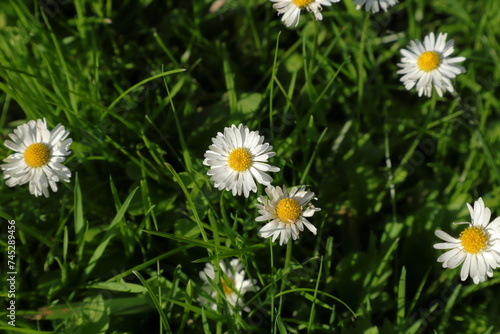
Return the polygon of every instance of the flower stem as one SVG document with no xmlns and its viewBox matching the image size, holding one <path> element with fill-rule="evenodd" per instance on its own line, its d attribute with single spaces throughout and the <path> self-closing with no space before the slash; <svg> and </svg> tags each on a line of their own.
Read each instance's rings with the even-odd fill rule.
<svg viewBox="0 0 500 334">
<path fill-rule="evenodd" d="M 287 245 L 285 261 L 283 269 L 283 272 L 287 272 L 286 271 L 289 267 L 291 257 L 292 249 L 292 245 L 293 243 L 290 239 Z M 284 276 L 282 279 L 281 286 L 281 293 L 285 288 L 286 280 Z"/>
<path fill-rule="evenodd" d="M 280 293 L 284 291 L 286 283 L 286 276 L 290 273 L 286 272 L 289 267 L 291 257 L 292 249 L 292 242 L 290 239 L 287 244 L 287 247 L 285 261 L 284 266 L 282 271 L 281 286 Z M 279 299 L 279 306 L 278 308 L 277 315 L 281 315 L 281 312 L 283 304 L 283 295 L 281 295 Z M 275 324 L 273 333 L 276 333 L 276 322 Z"/>
</svg>

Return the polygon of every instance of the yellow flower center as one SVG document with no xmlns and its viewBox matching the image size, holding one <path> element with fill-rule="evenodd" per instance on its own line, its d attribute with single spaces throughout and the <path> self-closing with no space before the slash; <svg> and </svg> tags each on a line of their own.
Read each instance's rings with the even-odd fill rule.
<svg viewBox="0 0 500 334">
<path fill-rule="evenodd" d="M 427 72 L 430 71 L 434 70 L 440 65 L 441 61 L 441 57 L 437 52 L 433 51 L 426 51 L 419 56 L 417 60 L 417 64 L 420 69 Z"/>
<path fill-rule="evenodd" d="M 459 238 L 464 249 L 467 253 L 474 254 L 479 253 L 481 250 L 486 248 L 487 239 L 488 239 L 483 229 L 479 227 L 471 226 L 460 233 L 460 237 Z"/>
<path fill-rule="evenodd" d="M 34 143 L 27 147 L 24 153 L 24 159 L 27 165 L 32 168 L 37 168 L 46 165 L 50 159 L 50 150 L 45 144 L 41 143 Z"/>
<path fill-rule="evenodd" d="M 292 1 L 297 7 L 302 8 L 303 8 L 314 2 L 316 0 L 292 0 Z"/>
<path fill-rule="evenodd" d="M 279 201 L 276 207 L 276 213 L 279 219 L 286 223 L 292 223 L 296 221 L 300 216 L 301 212 L 301 208 L 298 202 L 291 198 L 284 198 Z"/>
<path fill-rule="evenodd" d="M 236 148 L 231 151 L 228 157 L 228 166 L 232 169 L 238 172 L 243 172 L 250 168 L 250 167 L 252 163 L 252 156 L 249 151 L 245 148 Z"/>
<path fill-rule="evenodd" d="M 223 291 L 226 296 L 232 293 L 233 293 L 233 291 L 231 287 L 227 284 L 225 280 L 221 278 L 221 282 L 223 289 Z"/>
</svg>

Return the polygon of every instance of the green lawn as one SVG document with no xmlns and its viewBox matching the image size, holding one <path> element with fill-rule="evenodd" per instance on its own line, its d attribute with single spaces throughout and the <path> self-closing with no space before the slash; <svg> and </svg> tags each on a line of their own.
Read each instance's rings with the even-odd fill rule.
<svg viewBox="0 0 500 334">
<path fill-rule="evenodd" d="M 403 0 L 389 11 L 373 14 L 356 9 L 351 0 L 323 7 L 323 21 L 314 21 L 314 15 L 303 10 L 298 28 L 287 29 L 269 0 L 228 0 L 215 12 L 209 11 L 214 0 L 180 1 L 122 0 L 29 1 L 3 0 L 0 9 L 0 128 L 3 143 L 18 125 L 44 117 L 52 130 L 60 122 L 70 133 L 72 153 L 64 163 L 72 172 L 71 183 L 58 182 L 59 190 L 48 198 L 32 196 L 27 185 L 12 188 L 0 181 L 1 290 L 0 331 L 8 333 L 333 333 L 500 333 L 500 268 L 485 282 L 460 281 L 460 269 L 443 269 L 436 260 L 444 251 L 434 249 L 437 228 L 457 238 L 465 226 L 451 224 L 471 220 L 466 206 L 481 197 L 495 218 L 500 212 L 500 2 L 494 0 Z M 212 138 L 227 127 L 241 123 L 261 133 L 277 154 L 268 161 L 282 170 L 273 174 L 273 186 L 305 186 L 318 197 L 313 204 L 321 210 L 308 220 L 318 229 L 317 236 L 305 230 L 298 239 L 282 246 L 258 235 L 264 223 L 256 221 L 258 196 L 265 194 L 263 185 L 247 198 L 215 189 L 202 162 Z M 401 49 L 431 33 L 445 33 L 456 42 L 453 57 L 463 56 L 467 72 L 452 80 L 455 92 L 429 98 L 405 89 L 397 72 Z M 253 279 L 257 288 L 241 296 L 245 309 L 231 307 L 221 292 L 205 305 L 198 298 L 212 299 L 199 274 L 209 261 L 213 265 L 239 257 L 245 270 L 245 279 Z M 16 328 L 8 324 L 8 224 L 16 221 Z M 226 275 L 218 270 L 208 289 L 226 290 Z M 0 159 L 14 152 L 1 144 Z"/>
</svg>

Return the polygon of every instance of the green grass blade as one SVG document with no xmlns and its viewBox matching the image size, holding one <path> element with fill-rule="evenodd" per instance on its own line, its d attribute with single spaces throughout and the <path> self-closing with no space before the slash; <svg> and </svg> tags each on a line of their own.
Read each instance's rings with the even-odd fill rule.
<svg viewBox="0 0 500 334">
<path fill-rule="evenodd" d="M 401 274 L 399 281 L 397 293 L 397 319 L 396 317 L 398 327 L 402 330 L 403 327 L 405 316 L 406 291 L 406 269 L 403 265 L 402 269 Z"/>
<path fill-rule="evenodd" d="M 108 244 L 114 236 L 115 237 L 118 224 L 125 214 L 138 188 L 135 188 L 129 195 L 118 212 L 117 213 L 112 221 L 109 226 L 109 230 L 108 230 L 95 250 L 86 267 L 84 271 L 85 276 L 88 276 L 92 271 L 103 254 Z"/>
<path fill-rule="evenodd" d="M 149 82 L 157 79 L 166 76 L 178 73 L 183 72 L 186 70 L 184 69 L 174 69 L 176 70 L 172 70 L 160 73 L 143 80 L 129 88 L 119 95 L 107 108 L 108 112 L 112 110 L 112 108 L 126 96 L 135 89 Z M 104 112 L 101 117 L 101 121 L 107 114 L 107 112 Z"/>
<path fill-rule="evenodd" d="M 83 203 L 82 194 L 80 186 L 78 172 L 75 177 L 74 196 L 74 224 L 75 238 L 77 246 L 77 253 L 76 251 L 78 261 L 82 260 L 85 243 L 85 222 L 83 210 Z"/>
<path fill-rule="evenodd" d="M 160 302 L 155 294 L 151 288 L 147 283 L 139 272 L 135 271 L 132 272 L 138 277 L 138 278 L 147 290 L 147 291 L 155 306 L 159 314 L 162 323 L 164 328 L 168 334 L 171 334 L 172 332 L 169 325 L 168 321 L 162 307 L 161 306 Z"/>
<path fill-rule="evenodd" d="M 187 189 L 182 180 L 177 173 L 170 164 L 166 163 L 165 164 L 165 165 L 169 171 L 173 176 L 175 181 L 178 183 L 187 199 L 189 206 L 190 209 L 193 214 L 195 222 L 197 223 L 204 241 L 208 241 L 208 238 L 196 208 L 190 194 Z"/>
</svg>

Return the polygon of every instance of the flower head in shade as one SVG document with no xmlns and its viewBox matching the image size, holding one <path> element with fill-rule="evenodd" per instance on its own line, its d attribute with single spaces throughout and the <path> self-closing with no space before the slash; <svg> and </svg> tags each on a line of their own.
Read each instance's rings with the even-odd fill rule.
<svg viewBox="0 0 500 334">
<path fill-rule="evenodd" d="M 256 280 L 245 279 L 245 272 L 242 264 L 239 259 L 235 258 L 230 261 L 230 266 L 227 268 L 223 260 L 219 261 L 219 266 L 222 271 L 220 274 L 220 281 L 222 289 L 220 289 L 224 294 L 224 299 L 234 307 L 242 308 L 245 305 L 241 297 L 247 292 L 259 290 L 259 287 L 254 284 L 256 284 Z M 205 269 L 200 272 L 200 277 L 204 282 L 204 288 L 214 300 L 217 296 L 217 292 L 210 283 L 208 279 L 214 281 L 216 276 L 214 268 L 211 263 L 206 263 Z M 206 299 L 200 296 L 199 301 L 202 303 L 207 303 Z M 217 311 L 217 305 L 213 302 L 210 307 Z M 250 308 L 246 307 L 242 309 L 249 312 Z M 232 314 L 232 309 L 229 310 Z"/>
<path fill-rule="evenodd" d="M 364 6 L 367 12 L 371 10 L 373 12 L 371 13 L 376 13 L 382 10 L 387 13 L 388 8 L 394 6 L 398 3 L 398 0 L 354 0 L 353 2 L 356 6 L 357 11 L 358 10 L 360 9 Z"/>
<path fill-rule="evenodd" d="M 70 153 L 69 147 L 73 139 L 66 139 L 69 134 L 63 125 L 59 124 L 51 131 L 48 130 L 45 118 L 36 121 L 32 120 L 17 127 L 9 136 L 11 140 L 6 140 L 4 145 L 15 152 L 3 160 L 6 163 L 0 166 L 4 172 L 6 183 L 9 187 L 13 187 L 17 185 L 22 185 L 29 182 L 29 187 L 30 193 L 38 197 L 42 195 L 49 197 L 48 186 L 56 193 L 57 189 L 56 181 L 70 182 L 71 173 L 68 168 L 61 164 Z"/>
<path fill-rule="evenodd" d="M 271 0 L 269 1 L 274 2 L 273 7 L 278 11 L 278 15 L 283 14 L 282 20 L 287 27 L 296 26 L 298 25 L 301 11 L 303 9 L 314 13 L 316 20 L 322 20 L 323 17 L 321 13 L 322 7 L 320 6 L 329 6 L 333 3 L 339 2 L 341 0 Z"/>
<path fill-rule="evenodd" d="M 205 151 L 203 164 L 211 167 L 207 173 L 217 189 L 221 190 L 225 189 L 232 192 L 233 196 L 244 194 L 247 198 L 250 192 L 257 192 L 257 187 L 255 181 L 266 186 L 270 185 L 272 178 L 265 172 L 276 172 L 280 170 L 278 167 L 271 166 L 266 163 L 269 158 L 274 156 L 275 152 L 269 152 L 273 149 L 268 143 L 264 143 L 264 137 L 259 135 L 258 131 L 249 131 L 248 127 L 241 124 L 237 127 L 233 125 L 224 129 L 224 134 L 219 132 L 216 137 L 212 139 L 213 144 L 209 146 L 209 150 Z"/>
<path fill-rule="evenodd" d="M 435 235 L 446 242 L 433 245 L 437 249 L 451 249 L 440 256 L 437 261 L 442 263 L 443 268 L 448 268 L 452 269 L 457 267 L 463 263 L 460 275 L 463 282 L 469 275 L 475 284 L 485 281 L 488 277 L 492 277 L 494 269 L 500 266 L 500 216 L 490 223 L 491 212 L 489 208 L 485 207 L 483 200 L 480 197 L 474 204 L 474 209 L 467 203 L 471 218 L 471 222 L 457 223 L 460 224 L 467 224 L 470 226 L 462 231 L 458 239 L 452 237 L 448 234 L 440 230 L 435 231 Z"/>
<path fill-rule="evenodd" d="M 316 227 L 309 222 L 305 217 L 312 217 L 314 213 L 321 210 L 313 206 L 310 202 L 312 199 L 316 199 L 314 192 L 306 191 L 304 185 L 299 188 L 294 187 L 289 191 L 284 187 L 271 187 L 266 188 L 266 193 L 270 199 L 261 196 L 257 199 L 261 204 L 256 204 L 258 211 L 261 216 L 257 217 L 256 221 L 271 221 L 259 230 L 262 237 L 267 238 L 272 236 L 273 243 L 280 236 L 280 245 L 286 244 L 291 237 L 295 240 L 299 238 L 299 233 L 303 231 L 306 226 L 315 235 L 317 231 Z"/>
<path fill-rule="evenodd" d="M 407 49 L 401 49 L 400 51 L 403 57 L 398 66 L 402 68 L 396 72 L 403 75 L 400 80 L 404 83 L 406 89 L 410 91 L 415 85 L 419 96 L 424 95 L 430 98 L 433 86 L 437 93 L 441 98 L 445 91 L 453 92 L 453 86 L 450 79 L 454 78 L 458 75 L 465 72 L 465 68 L 456 64 L 465 60 L 465 57 L 449 57 L 454 51 L 453 40 L 446 41 L 447 33 L 440 33 L 436 39 L 434 33 L 431 33 L 424 38 L 424 44 L 417 40 L 411 41 Z"/>
</svg>

